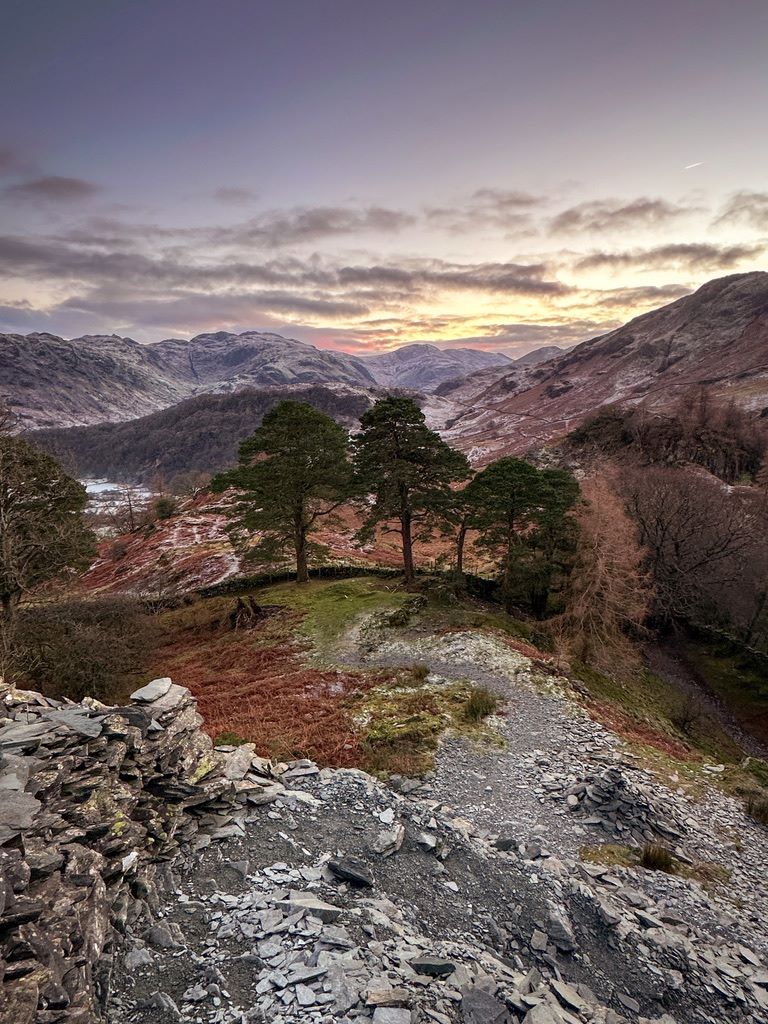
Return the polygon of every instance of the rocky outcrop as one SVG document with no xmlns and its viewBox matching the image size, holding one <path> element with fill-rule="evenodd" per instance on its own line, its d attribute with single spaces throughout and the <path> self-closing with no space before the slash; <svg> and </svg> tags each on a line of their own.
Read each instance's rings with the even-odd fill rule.
<svg viewBox="0 0 768 1024">
<path fill-rule="evenodd" d="M 0 692 L 0 1018 L 6 1024 L 81 1024 L 99 1019 L 108 987 L 116 938 L 135 922 L 152 913 L 180 858 L 238 830 L 246 805 L 269 803 L 284 789 L 270 763 L 254 756 L 252 745 L 214 750 L 188 689 L 159 678 L 136 692 L 127 707 L 108 707 L 90 699 L 78 704 L 50 700 L 37 693 L 4 687 Z"/>
</svg>

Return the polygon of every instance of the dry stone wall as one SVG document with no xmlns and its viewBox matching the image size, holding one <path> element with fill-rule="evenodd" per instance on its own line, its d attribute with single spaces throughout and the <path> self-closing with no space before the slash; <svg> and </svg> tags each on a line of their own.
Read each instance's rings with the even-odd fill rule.
<svg viewBox="0 0 768 1024">
<path fill-rule="evenodd" d="M 158 894 L 172 882 L 174 865 L 185 855 L 237 830 L 246 803 L 268 803 L 283 788 L 276 778 L 280 771 L 254 755 L 252 746 L 214 750 L 189 690 L 160 678 L 135 692 L 128 707 L 108 707 L 92 699 L 76 704 L 0 685 L 0 1020 L 5 1024 L 83 1024 L 100 1018 L 111 972 L 113 951 L 120 933 L 157 904 Z"/>
</svg>

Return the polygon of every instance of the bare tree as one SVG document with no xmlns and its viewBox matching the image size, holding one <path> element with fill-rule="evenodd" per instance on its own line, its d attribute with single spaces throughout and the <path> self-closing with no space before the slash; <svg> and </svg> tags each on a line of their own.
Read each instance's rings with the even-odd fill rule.
<svg viewBox="0 0 768 1024">
<path fill-rule="evenodd" d="M 628 510 L 639 527 L 641 544 L 646 549 L 648 564 L 655 582 L 657 609 L 665 619 L 698 619 L 706 607 L 718 602 L 718 591 L 743 578 L 759 532 L 759 517 L 752 501 L 702 470 L 650 466 L 625 470 L 621 482 Z"/>
</svg>

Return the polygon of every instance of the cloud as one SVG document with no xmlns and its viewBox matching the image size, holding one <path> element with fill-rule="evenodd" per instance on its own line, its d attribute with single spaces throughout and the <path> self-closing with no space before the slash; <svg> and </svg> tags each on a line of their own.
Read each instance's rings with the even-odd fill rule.
<svg viewBox="0 0 768 1024">
<path fill-rule="evenodd" d="M 544 197 L 521 191 L 484 188 L 477 190 L 466 200 L 452 206 L 436 207 L 427 207 L 423 213 L 429 225 L 458 234 L 468 233 L 481 229 L 497 229 L 509 234 L 531 234 L 534 224 L 531 213 L 545 202 Z"/>
<path fill-rule="evenodd" d="M 328 237 L 369 233 L 394 233 L 416 222 L 416 217 L 405 212 L 376 206 L 362 208 L 320 206 L 295 208 L 287 211 L 269 211 L 240 224 L 211 231 L 211 240 L 214 244 L 245 246 L 257 244 L 270 248 L 314 242 Z"/>
<path fill-rule="evenodd" d="M 761 231 L 768 231 L 768 192 L 741 191 L 734 194 L 727 203 L 715 222 L 717 224 L 730 222 L 743 224 Z"/>
<path fill-rule="evenodd" d="M 587 308 L 604 307 L 612 307 L 623 309 L 645 306 L 655 308 L 675 300 L 691 293 L 693 289 L 687 286 L 679 284 L 671 284 L 662 286 L 645 286 L 622 288 L 590 292 L 584 305 Z"/>
<path fill-rule="evenodd" d="M 98 292 L 69 298 L 58 305 L 56 310 L 66 310 L 97 315 L 101 318 L 108 317 L 113 321 L 127 321 L 133 325 L 171 327 L 190 324 L 194 330 L 215 326 L 228 326 L 234 323 L 252 324 L 266 316 L 320 316 L 334 318 L 366 316 L 369 312 L 366 306 L 352 302 L 307 298 L 277 291 L 204 295 L 193 293 L 178 295 L 171 298 L 106 294 Z"/>
<path fill-rule="evenodd" d="M 719 271 L 730 269 L 745 260 L 757 257 L 764 251 L 765 246 L 761 244 L 718 245 L 709 243 L 674 243 L 647 249 L 638 249 L 614 253 L 598 252 L 578 259 L 573 268 L 587 271 L 623 268 L 646 270 L 680 269 L 692 272 Z"/>
<path fill-rule="evenodd" d="M 600 200 L 581 203 L 562 211 L 550 220 L 549 229 L 552 234 L 566 234 L 617 231 L 660 227 L 675 221 L 681 217 L 697 211 L 697 208 L 671 202 L 657 198 L 640 197 L 629 202 L 615 199 Z"/>
<path fill-rule="evenodd" d="M 89 199 L 101 191 L 100 186 L 79 178 L 49 175 L 10 185 L 4 189 L 4 195 L 9 198 L 18 199 L 42 200 L 56 202 L 69 202 Z"/>
<path fill-rule="evenodd" d="M 256 200 L 256 193 L 244 188 L 236 187 L 228 187 L 224 186 L 217 189 L 214 193 L 215 198 L 224 203 L 232 205 L 241 206 L 246 205 Z"/>
<path fill-rule="evenodd" d="M 30 239 L 0 235 L 0 270 L 8 276 L 30 276 L 38 279 L 76 281 L 87 284 L 111 281 L 118 285 L 142 285 L 148 289 L 189 288 L 211 289 L 266 285 L 297 290 L 319 289 L 325 292 L 341 292 L 344 299 L 365 298 L 366 303 L 377 299 L 381 302 L 396 301 L 444 291 L 466 291 L 502 295 L 537 295 L 552 296 L 566 294 L 569 290 L 551 275 L 547 264 L 490 263 L 462 264 L 436 260 L 415 259 L 398 264 L 337 265 L 312 258 L 305 261 L 294 257 L 257 262 L 217 260 L 202 264 L 194 253 L 154 256 L 132 251 L 102 251 L 89 245 L 78 245 L 55 239 Z"/>
</svg>

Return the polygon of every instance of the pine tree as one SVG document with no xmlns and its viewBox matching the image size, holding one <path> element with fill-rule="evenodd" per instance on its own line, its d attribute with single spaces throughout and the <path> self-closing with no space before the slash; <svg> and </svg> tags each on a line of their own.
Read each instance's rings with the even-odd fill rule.
<svg viewBox="0 0 768 1024">
<path fill-rule="evenodd" d="M 347 500 L 351 492 L 352 473 L 347 432 L 330 417 L 305 403 L 282 401 L 268 412 L 256 432 L 240 445 L 238 467 L 215 477 L 211 488 L 218 493 L 233 486 L 241 493 L 232 511 L 232 533 L 237 544 L 256 531 L 262 535 L 258 544 L 248 552 L 251 558 L 274 563 L 287 549 L 293 549 L 298 582 L 307 582 L 310 555 L 320 555 L 324 549 L 309 539 L 322 519 L 330 515 Z"/>
<path fill-rule="evenodd" d="M 471 525 L 480 533 L 476 544 L 499 556 L 501 563 L 501 584 L 507 610 L 511 610 L 516 583 L 522 576 L 536 614 L 543 614 L 552 580 L 557 550 L 562 543 L 567 529 L 566 515 L 578 496 L 578 485 L 572 475 L 565 470 L 551 469 L 540 470 L 531 463 L 520 458 L 504 457 L 492 463 L 476 475 L 465 489 L 464 496 L 471 509 Z"/>
<path fill-rule="evenodd" d="M 394 529 L 387 524 L 397 522 L 395 529 L 401 536 L 405 580 L 410 585 L 414 580 L 413 540 L 419 536 L 426 536 L 446 518 L 452 494 L 451 485 L 469 475 L 469 466 L 463 454 L 451 448 L 433 431 L 426 426 L 424 415 L 414 401 L 403 397 L 389 396 L 378 401 L 361 418 L 362 430 L 355 440 L 355 464 L 361 487 L 373 497 L 373 504 L 367 507 L 365 521 L 359 535 L 361 540 L 369 539 L 383 523 L 385 529 Z"/>
<path fill-rule="evenodd" d="M 17 607 L 27 593 L 35 587 L 59 577 L 67 571 L 86 567 L 95 553 L 94 536 L 84 523 L 83 514 L 87 501 L 85 488 L 65 473 L 54 459 L 18 437 L 2 434 L 0 438 L 0 627 L 8 631 L 13 624 Z"/>
</svg>

